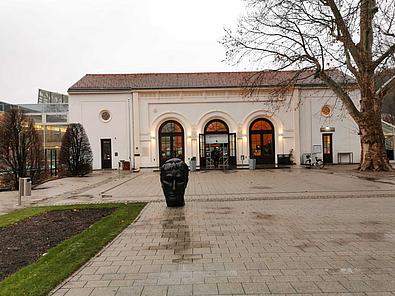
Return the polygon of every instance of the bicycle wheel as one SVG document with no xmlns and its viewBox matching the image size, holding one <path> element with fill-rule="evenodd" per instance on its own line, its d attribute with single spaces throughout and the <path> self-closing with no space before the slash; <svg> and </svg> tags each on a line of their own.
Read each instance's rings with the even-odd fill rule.
<svg viewBox="0 0 395 296">
<path fill-rule="evenodd" d="M 317 168 L 322 169 L 324 166 L 324 164 L 322 160 L 318 160 L 316 163 L 316 167 L 319 167 Z"/>
</svg>

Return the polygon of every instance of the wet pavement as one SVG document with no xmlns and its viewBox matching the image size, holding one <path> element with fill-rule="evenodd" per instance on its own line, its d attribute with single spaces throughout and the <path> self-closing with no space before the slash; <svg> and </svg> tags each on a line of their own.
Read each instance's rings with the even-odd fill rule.
<svg viewBox="0 0 395 296">
<path fill-rule="evenodd" d="M 384 197 L 395 196 L 395 175 L 374 177 L 368 174 L 360 174 L 355 171 L 356 166 L 328 166 L 328 168 L 321 169 L 308 169 L 297 167 L 290 169 L 241 170 L 219 171 L 199 171 L 190 173 L 189 182 L 186 192 L 186 201 L 210 201 L 290 199 L 309 199 L 341 197 Z M 22 198 L 22 207 L 38 205 L 54 205 L 84 203 L 119 202 L 133 201 L 160 202 L 164 200 L 159 180 L 159 173 L 146 170 L 138 173 L 123 172 L 119 175 L 117 171 L 97 171 L 86 177 L 65 178 L 47 182 L 39 186 L 32 192 L 32 197 Z M 0 192 L 0 215 L 18 208 L 17 203 L 18 192 Z"/>
<path fill-rule="evenodd" d="M 218 171 L 199 171 L 190 173 L 189 182 L 186 192 L 186 201 L 251 200 L 321 198 L 346 197 L 382 197 L 395 196 L 395 175 L 378 179 L 372 178 L 366 179 L 343 172 L 334 172 L 327 169 L 319 170 L 313 169 L 295 168 L 293 169 L 270 169 L 250 171 L 246 170 Z M 37 202 L 37 204 L 52 205 L 78 203 L 121 202 L 131 201 L 162 202 L 164 199 L 159 179 L 159 172 L 143 171 L 119 179 L 115 177 L 111 182 L 104 183 L 100 186 L 92 186 L 83 192 L 60 195 Z"/>
<path fill-rule="evenodd" d="M 352 166 L 334 166 L 320 170 L 302 168 L 261 170 L 207 171 L 191 172 L 185 198 L 186 204 L 185 208 L 170 209 L 166 207 L 157 172 L 145 171 L 138 173 L 120 175 L 115 171 L 100 171 L 83 178 L 68 178 L 56 180 L 40 185 L 33 193 L 32 197 L 24 198 L 21 206 L 87 203 L 143 201 L 149 202 L 136 223 L 132 224 L 101 252 L 54 291 L 54 295 L 90 295 L 258 295 L 262 294 L 291 295 L 395 295 L 395 175 L 374 177 L 354 172 Z M 0 214 L 16 209 L 17 192 L 0 192 Z"/>
<path fill-rule="evenodd" d="M 322 199 L 249 201 L 190 202 L 183 208 L 166 208 L 165 202 L 148 204 L 137 221 L 131 225 L 107 247 L 55 291 L 53 295 L 118 295 L 258 295 L 262 294 L 289 295 L 395 295 L 395 197 L 382 198 L 342 198 Z"/>
</svg>

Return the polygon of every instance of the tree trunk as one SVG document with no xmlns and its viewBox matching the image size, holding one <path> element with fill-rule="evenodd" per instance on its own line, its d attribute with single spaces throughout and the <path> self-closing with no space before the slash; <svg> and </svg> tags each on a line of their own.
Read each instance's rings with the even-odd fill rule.
<svg viewBox="0 0 395 296">
<path fill-rule="evenodd" d="M 378 113 L 370 114 L 363 121 L 360 125 L 361 139 L 361 156 L 360 171 L 389 171 L 394 170 L 388 160 L 384 144 L 385 140 L 382 128 L 381 119 L 381 114 L 377 112 Z"/>
</svg>

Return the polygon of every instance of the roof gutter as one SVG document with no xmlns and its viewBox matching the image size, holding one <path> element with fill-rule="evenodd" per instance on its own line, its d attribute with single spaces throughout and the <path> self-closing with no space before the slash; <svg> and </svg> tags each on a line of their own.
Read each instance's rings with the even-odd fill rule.
<svg viewBox="0 0 395 296">
<path fill-rule="evenodd" d="M 204 87 L 167 87 L 145 88 L 69 88 L 67 92 L 70 94 L 86 93 L 99 92 L 105 93 L 112 92 L 117 92 L 115 93 L 123 92 L 144 91 L 149 91 L 172 90 L 190 90 L 213 89 L 238 89 L 259 88 L 263 89 L 272 88 L 278 88 L 280 85 L 266 85 L 262 86 L 224 86 L 218 87 L 220 86 Z M 296 87 L 305 88 L 313 88 L 320 87 L 329 88 L 324 84 L 295 84 Z M 357 83 L 349 83 L 345 86 L 357 86 Z"/>
</svg>

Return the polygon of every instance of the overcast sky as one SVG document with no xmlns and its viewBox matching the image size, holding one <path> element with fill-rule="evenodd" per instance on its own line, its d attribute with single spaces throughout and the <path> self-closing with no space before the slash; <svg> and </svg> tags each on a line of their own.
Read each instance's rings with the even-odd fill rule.
<svg viewBox="0 0 395 296">
<path fill-rule="evenodd" d="M 62 93 L 66 93 L 69 87 L 87 73 L 124 73 L 169 72 L 235 71 L 243 68 L 231 66 L 224 62 L 225 50 L 218 42 L 224 34 L 223 28 L 235 25 L 244 10 L 242 0 L 71 0 L 64 1 L 53 0 L 0 0 L 0 100 L 12 103 L 36 103 L 38 88 Z"/>
</svg>

